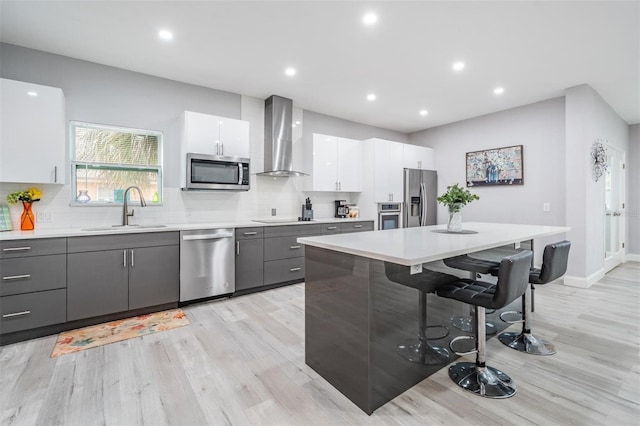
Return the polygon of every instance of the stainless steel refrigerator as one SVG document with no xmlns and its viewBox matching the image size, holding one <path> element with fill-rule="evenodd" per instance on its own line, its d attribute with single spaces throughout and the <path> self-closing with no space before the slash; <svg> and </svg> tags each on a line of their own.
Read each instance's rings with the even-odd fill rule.
<svg viewBox="0 0 640 426">
<path fill-rule="evenodd" d="M 416 169 L 404 169 L 404 214 L 403 227 L 413 227 L 431 225 L 435 225 L 437 221 L 437 171 Z"/>
</svg>

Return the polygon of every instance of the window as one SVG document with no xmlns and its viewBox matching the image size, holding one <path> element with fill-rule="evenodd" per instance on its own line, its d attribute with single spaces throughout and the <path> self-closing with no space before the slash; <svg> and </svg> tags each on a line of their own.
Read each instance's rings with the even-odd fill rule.
<svg viewBox="0 0 640 426">
<path fill-rule="evenodd" d="M 75 122 L 70 123 L 72 182 L 72 205 L 93 205 L 120 204 L 124 201 L 123 196 L 125 189 L 131 186 L 139 186 L 148 205 L 160 204 L 162 200 L 162 132 L 142 130 Z M 134 202 L 139 201 L 137 191 L 129 191 L 128 199 Z"/>
</svg>

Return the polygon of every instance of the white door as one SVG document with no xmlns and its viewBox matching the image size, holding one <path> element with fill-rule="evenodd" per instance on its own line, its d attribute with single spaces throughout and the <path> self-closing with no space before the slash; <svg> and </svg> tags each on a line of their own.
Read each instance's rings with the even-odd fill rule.
<svg viewBox="0 0 640 426">
<path fill-rule="evenodd" d="M 338 190 L 342 192 L 362 192 L 362 168 L 361 166 L 363 154 L 362 147 L 362 142 L 357 140 L 342 138 L 337 138 L 338 183 Z"/>
<path fill-rule="evenodd" d="M 219 130 L 220 134 L 220 155 L 240 157 L 243 158 L 249 158 L 249 150 L 250 146 L 249 135 L 249 122 L 247 121 L 222 117 L 218 117 Z"/>
<path fill-rule="evenodd" d="M 218 117 L 211 115 L 188 111 L 185 111 L 184 119 L 186 144 L 186 152 L 191 153 L 196 153 L 212 155 L 219 155 L 219 128 Z"/>
<path fill-rule="evenodd" d="M 396 142 L 390 142 L 388 163 L 389 171 L 389 190 L 391 194 L 391 201 L 398 202 L 403 202 L 403 196 L 404 187 L 403 176 L 403 146 L 404 144 Z"/>
<path fill-rule="evenodd" d="M 605 271 L 607 272 L 622 263 L 624 259 L 625 199 L 624 201 L 625 185 L 624 153 L 610 146 L 607 146 L 607 159 L 608 169 L 605 174 Z"/>
<path fill-rule="evenodd" d="M 312 179 L 313 183 L 312 190 L 317 191 L 338 191 L 338 172 L 337 149 L 337 137 L 319 134 L 313 134 L 313 166 Z"/>
</svg>

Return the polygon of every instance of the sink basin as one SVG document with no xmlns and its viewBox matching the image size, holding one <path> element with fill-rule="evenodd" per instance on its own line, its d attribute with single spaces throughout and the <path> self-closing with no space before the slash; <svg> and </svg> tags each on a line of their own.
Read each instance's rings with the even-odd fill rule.
<svg viewBox="0 0 640 426">
<path fill-rule="evenodd" d="M 165 228 L 168 226 L 166 225 L 113 225 L 111 226 L 98 227 L 90 228 L 84 228 L 80 231 L 112 231 L 140 229 L 156 229 Z"/>
<path fill-rule="evenodd" d="M 275 218 L 273 219 L 265 219 L 251 220 L 254 222 L 269 224 L 270 223 L 297 223 L 299 219 L 295 218 Z"/>
</svg>

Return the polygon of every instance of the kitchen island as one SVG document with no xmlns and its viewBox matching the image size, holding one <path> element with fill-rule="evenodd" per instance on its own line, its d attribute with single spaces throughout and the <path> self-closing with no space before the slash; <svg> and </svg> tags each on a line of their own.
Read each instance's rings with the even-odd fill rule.
<svg viewBox="0 0 640 426">
<path fill-rule="evenodd" d="M 415 336 L 418 328 L 418 290 L 387 280 L 383 262 L 397 263 L 419 271 L 423 263 L 433 262 L 454 256 L 490 249 L 558 234 L 558 239 L 562 239 L 562 234 L 570 230 L 566 227 L 480 223 L 466 223 L 464 227 L 473 233 L 449 234 L 442 225 L 368 232 L 351 235 L 338 235 L 299 238 L 298 242 L 306 245 L 305 254 L 305 362 L 360 408 L 368 414 L 445 366 L 430 366 L 412 363 L 398 355 L 397 348 L 400 343 Z M 429 324 L 447 324 L 450 317 L 469 314 L 465 304 L 429 295 Z M 451 333 L 436 344 L 443 346 L 462 332 L 451 328 Z M 499 311 L 486 317 L 493 320 L 499 331 L 507 326 L 498 319 Z M 513 304 L 503 310 L 513 309 Z"/>
</svg>

